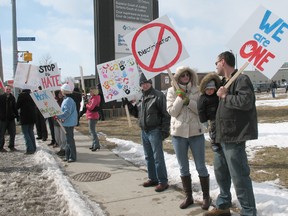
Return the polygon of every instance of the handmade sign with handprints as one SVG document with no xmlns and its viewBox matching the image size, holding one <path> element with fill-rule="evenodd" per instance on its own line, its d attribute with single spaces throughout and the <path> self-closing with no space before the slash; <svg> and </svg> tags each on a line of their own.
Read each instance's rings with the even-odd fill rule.
<svg viewBox="0 0 288 216">
<path fill-rule="evenodd" d="M 101 84 L 105 102 L 107 102 L 137 94 L 140 92 L 139 81 L 139 71 L 137 65 L 133 56 L 129 56 L 115 60 L 97 65 L 97 68 Z"/>
</svg>

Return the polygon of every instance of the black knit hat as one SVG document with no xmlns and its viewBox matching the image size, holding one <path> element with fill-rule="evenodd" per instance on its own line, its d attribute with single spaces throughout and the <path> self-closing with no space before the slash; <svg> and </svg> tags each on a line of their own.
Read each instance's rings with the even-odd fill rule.
<svg viewBox="0 0 288 216">
<path fill-rule="evenodd" d="M 152 84 L 152 80 L 151 79 L 147 80 L 144 74 L 145 73 L 141 73 L 139 83 L 140 87 L 141 85 L 141 84 L 145 83 L 149 83 Z"/>
</svg>

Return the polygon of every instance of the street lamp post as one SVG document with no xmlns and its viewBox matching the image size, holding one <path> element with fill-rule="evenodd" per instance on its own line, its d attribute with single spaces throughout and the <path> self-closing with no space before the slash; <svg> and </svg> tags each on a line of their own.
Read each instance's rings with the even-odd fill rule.
<svg viewBox="0 0 288 216">
<path fill-rule="evenodd" d="M 13 76 L 15 79 L 15 75 L 18 61 L 18 55 L 17 38 L 17 28 L 16 11 L 16 0 L 11 0 L 12 8 L 12 31 L 13 49 Z M 18 91 L 15 87 L 14 89 L 14 92 L 15 98 L 18 98 Z"/>
</svg>

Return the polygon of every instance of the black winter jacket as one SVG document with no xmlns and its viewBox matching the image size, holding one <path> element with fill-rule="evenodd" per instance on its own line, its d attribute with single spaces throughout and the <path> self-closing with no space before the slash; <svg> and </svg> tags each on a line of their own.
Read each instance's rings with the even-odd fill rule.
<svg viewBox="0 0 288 216">
<path fill-rule="evenodd" d="M 23 125 L 34 124 L 36 121 L 36 106 L 31 96 L 30 95 L 30 90 L 24 90 L 18 95 L 18 99 L 16 105 L 17 109 L 20 109 L 20 124 Z"/>
<path fill-rule="evenodd" d="M 219 103 L 219 99 L 216 93 L 219 88 L 221 85 L 221 80 L 218 74 L 214 72 L 210 73 L 209 73 L 205 76 L 203 78 L 200 83 L 199 87 L 201 94 L 197 102 L 197 106 L 199 117 L 201 123 L 207 122 L 209 120 L 215 120 L 216 116 L 217 108 Z M 205 94 L 205 89 L 207 85 L 207 83 L 211 81 L 212 80 L 216 81 L 215 82 L 216 87 L 215 92 L 213 95 L 209 95 Z"/>
<path fill-rule="evenodd" d="M 213 95 L 201 94 L 197 102 L 197 105 L 199 117 L 201 123 L 207 122 L 209 120 L 215 120 L 216 116 L 216 114 L 219 102 L 219 99 L 216 93 L 216 91 Z"/>
<path fill-rule="evenodd" d="M 18 113 L 16 107 L 16 101 L 14 96 L 10 93 L 8 98 L 6 93 L 4 93 L 4 94 L 0 96 L 0 120 L 3 121 L 10 121 L 16 119 L 14 118 L 18 118 Z"/>
<path fill-rule="evenodd" d="M 223 142 L 228 143 L 242 142 L 247 140 L 258 139 L 257 113 L 255 103 L 255 96 L 253 86 L 248 76 L 241 73 L 236 79 L 230 86 L 228 89 L 228 94 L 225 98 L 220 100 L 216 115 L 216 142 L 219 143 Z M 233 76 L 236 71 L 231 75 Z"/>
<path fill-rule="evenodd" d="M 152 130 L 156 128 L 161 128 L 162 132 L 169 133 L 170 129 L 170 121 L 171 117 L 167 111 L 166 104 L 166 99 L 165 95 L 161 92 L 151 87 L 152 88 L 145 92 L 144 91 L 140 101 L 137 105 L 137 112 L 130 107 L 129 111 L 132 114 L 136 117 L 138 117 L 138 123 L 141 129 L 147 131 Z"/>
</svg>

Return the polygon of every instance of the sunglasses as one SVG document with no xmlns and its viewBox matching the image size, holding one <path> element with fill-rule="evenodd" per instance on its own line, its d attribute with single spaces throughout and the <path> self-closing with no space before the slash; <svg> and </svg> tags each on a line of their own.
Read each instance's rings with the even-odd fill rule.
<svg viewBox="0 0 288 216">
<path fill-rule="evenodd" d="M 185 76 L 190 78 L 190 74 L 188 73 L 184 73 L 180 75 L 181 78 L 185 77 Z"/>
<path fill-rule="evenodd" d="M 217 65 L 221 60 L 222 62 L 222 59 L 221 59 L 215 62 L 216 67 Z"/>
</svg>

